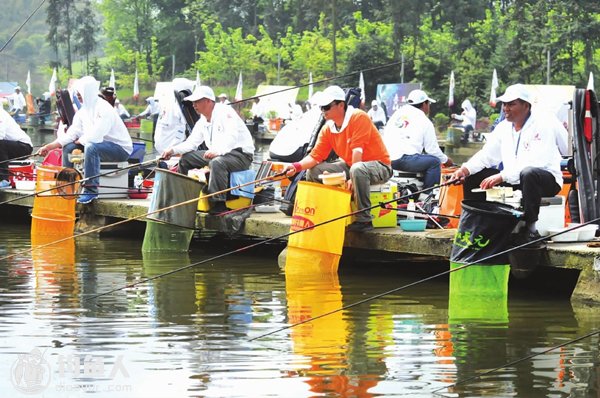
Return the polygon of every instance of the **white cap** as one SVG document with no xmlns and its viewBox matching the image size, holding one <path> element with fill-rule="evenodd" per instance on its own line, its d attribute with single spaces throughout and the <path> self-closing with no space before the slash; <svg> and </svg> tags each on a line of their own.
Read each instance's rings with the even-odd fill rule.
<svg viewBox="0 0 600 398">
<path fill-rule="evenodd" d="M 218 98 L 228 98 L 227 94 L 226 93 L 223 93 L 219 94 Z"/>
<path fill-rule="evenodd" d="M 373 100 L 371 104 L 373 106 L 378 106 L 379 104 L 377 100 Z"/>
<path fill-rule="evenodd" d="M 193 102 L 205 98 L 215 101 L 215 96 L 213 91 L 210 87 L 206 86 L 198 86 L 190 96 L 184 98 L 184 100 Z"/>
<path fill-rule="evenodd" d="M 426 101 L 428 101 L 432 103 L 436 103 L 437 101 L 431 98 L 427 95 L 425 91 L 419 89 L 415 89 L 417 90 L 414 90 L 409 93 L 407 102 L 412 105 L 415 105 L 420 104 Z"/>
<path fill-rule="evenodd" d="M 335 101 L 346 101 L 346 95 L 343 89 L 338 86 L 334 85 L 326 88 L 324 91 L 316 93 L 310 101 L 319 106 L 325 106 Z"/>
<path fill-rule="evenodd" d="M 16 86 L 14 90 L 16 91 L 17 90 L 21 90 L 20 86 Z"/>
<path fill-rule="evenodd" d="M 527 102 L 531 104 L 532 102 L 530 95 L 526 87 L 522 84 L 516 84 L 510 86 L 506 89 L 505 93 L 499 97 L 497 97 L 497 101 L 500 101 L 505 103 L 513 101 L 517 99 L 520 99 Z"/>
</svg>

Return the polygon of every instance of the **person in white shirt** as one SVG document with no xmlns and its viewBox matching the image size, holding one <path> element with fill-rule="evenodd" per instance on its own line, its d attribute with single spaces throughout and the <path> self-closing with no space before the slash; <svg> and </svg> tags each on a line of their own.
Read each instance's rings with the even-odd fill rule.
<svg viewBox="0 0 600 398">
<path fill-rule="evenodd" d="M 386 124 L 387 119 L 384 110 L 378 104 L 377 100 L 373 100 L 371 104 L 371 108 L 368 112 L 369 116 L 377 128 L 379 129 L 383 128 Z"/>
<path fill-rule="evenodd" d="M 477 114 L 476 110 L 468 99 L 465 99 L 461 105 L 462 111 L 461 115 L 455 114 L 450 115 L 453 119 L 461 121 L 461 123 L 457 125 L 454 125 L 454 127 L 459 127 L 463 130 L 463 134 L 461 140 L 463 143 L 467 143 L 469 140 L 470 133 L 474 131 L 476 124 Z"/>
<path fill-rule="evenodd" d="M 222 93 L 217 97 L 219 101 L 219 102 L 227 105 L 231 103 L 230 102 L 226 93 Z"/>
<path fill-rule="evenodd" d="M 115 104 L 114 106 L 121 119 L 125 120 L 130 118 L 130 114 L 129 113 L 119 99 L 117 99 L 115 100 Z"/>
<path fill-rule="evenodd" d="M 9 164 L 8 160 L 26 156 L 31 154 L 33 149 L 31 139 L 20 127 L 7 111 L 0 107 L 0 189 L 9 188 L 11 185 L 9 181 Z"/>
<path fill-rule="evenodd" d="M 19 86 L 15 86 L 14 92 L 10 97 L 11 103 L 11 107 L 9 113 L 15 116 L 21 113 L 23 113 L 26 106 L 26 101 L 23 95 Z"/>
<path fill-rule="evenodd" d="M 136 117 L 144 117 L 149 116 L 153 122 L 153 126 L 152 135 L 154 139 L 157 122 L 160 110 L 158 100 L 151 96 L 151 97 L 146 98 L 147 107 Z"/>
<path fill-rule="evenodd" d="M 453 160 L 443 153 L 438 144 L 434 126 L 428 116 L 430 109 L 430 103 L 436 103 L 423 90 L 412 90 L 408 96 L 408 103 L 402 106 L 392 115 L 383 132 L 383 139 L 392 160 L 392 169 L 410 172 L 420 172 L 424 173 L 423 189 L 430 188 L 439 183 L 441 175 L 441 164 L 448 166 L 453 164 Z"/>
<path fill-rule="evenodd" d="M 155 149 L 160 153 L 171 147 L 183 142 L 186 138 L 186 130 L 187 126 L 185 118 L 175 94 L 183 90 L 192 90 L 194 82 L 185 78 L 176 78 L 172 80 L 173 94 L 161 104 L 155 135 Z"/>
<path fill-rule="evenodd" d="M 536 225 L 538 218 L 541 198 L 553 196 L 560 191 L 563 181 L 560 165 L 561 157 L 556 138 L 564 134 L 564 126 L 555 118 L 544 117 L 544 113 L 531 113 L 532 102 L 530 94 L 525 86 L 519 83 L 508 87 L 503 95 L 496 99 L 501 102 L 505 117 L 488 137 L 483 148 L 453 174 L 451 179 L 464 184 L 463 189 L 465 199 L 485 200 L 485 193 L 473 193 L 471 189 L 478 188 L 485 190 L 500 185 L 509 185 L 522 191 L 525 225 L 520 238 L 524 243 L 540 238 Z M 504 164 L 502 170 L 492 168 L 500 163 Z"/>
<path fill-rule="evenodd" d="M 185 141 L 167 149 L 162 153 L 161 158 L 168 159 L 174 155 L 182 155 L 177 169 L 180 173 L 186 175 L 190 169 L 201 168 L 208 166 L 210 170 L 208 185 L 208 193 L 212 194 L 226 190 L 229 186 L 230 172 L 248 170 L 251 165 L 255 148 L 251 134 L 244 122 L 231 106 L 215 102 L 216 100 L 213 90 L 207 86 L 199 86 L 185 100 L 192 102 L 195 110 L 201 117 L 194 127 L 191 134 Z M 226 198 L 226 193 L 220 193 L 209 198 L 211 205 L 209 213 L 218 214 L 228 210 L 225 204 Z M 199 145 L 206 144 L 207 150 L 198 150 Z"/>
<path fill-rule="evenodd" d="M 63 151 L 62 159 L 64 167 L 74 167 L 68 157 L 74 149 L 84 149 L 84 174 L 86 178 L 95 177 L 85 181 L 83 194 L 78 198 L 78 203 L 87 204 L 98 198 L 99 175 L 101 162 L 118 162 L 127 161 L 133 149 L 132 141 L 128 131 L 114 107 L 98 96 L 100 83 L 91 76 L 86 76 L 78 81 L 76 87 L 77 95 L 83 106 L 75 114 L 72 125 L 68 129 L 66 134 L 59 136 L 53 142 L 41 147 L 38 154 L 45 156 L 50 150 L 62 147 Z"/>
</svg>

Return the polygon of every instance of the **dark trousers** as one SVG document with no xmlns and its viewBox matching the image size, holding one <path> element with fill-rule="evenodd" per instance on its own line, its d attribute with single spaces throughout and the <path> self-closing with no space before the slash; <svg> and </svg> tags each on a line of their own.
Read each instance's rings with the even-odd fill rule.
<svg viewBox="0 0 600 398">
<path fill-rule="evenodd" d="M 9 180 L 9 164 L 8 160 L 32 154 L 32 146 L 22 142 L 16 141 L 4 140 L 0 140 L 0 180 Z"/>
<path fill-rule="evenodd" d="M 210 170 L 208 185 L 208 193 L 211 194 L 223 191 L 229 188 L 230 182 L 230 173 L 238 171 L 249 170 L 253 159 L 253 155 L 242 152 L 241 149 L 235 149 L 230 152 L 212 159 L 208 160 L 204 158 L 205 150 L 200 150 L 189 152 L 183 155 L 179 162 L 178 169 L 179 173 L 186 175 L 190 169 L 201 168 L 208 166 Z M 225 201 L 227 196 L 225 191 L 208 199 L 212 202 Z"/>
<path fill-rule="evenodd" d="M 502 183 L 501 186 L 511 186 L 522 191 L 522 200 L 524 212 L 524 220 L 528 225 L 538 220 L 541 197 L 551 197 L 557 194 L 561 188 L 556 182 L 553 175 L 549 172 L 540 168 L 531 167 L 527 167 L 520 172 L 520 184 L 514 185 Z M 486 168 L 475 174 L 468 176 L 465 180 L 463 190 L 465 200 L 485 200 L 486 196 L 485 192 L 479 193 L 470 192 L 475 188 L 479 188 L 481 181 L 488 177 L 501 172 L 496 169 Z"/>
</svg>

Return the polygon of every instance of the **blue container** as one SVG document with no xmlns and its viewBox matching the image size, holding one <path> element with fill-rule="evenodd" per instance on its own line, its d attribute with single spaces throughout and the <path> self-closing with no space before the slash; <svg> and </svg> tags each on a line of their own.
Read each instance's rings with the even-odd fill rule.
<svg viewBox="0 0 600 398">
<path fill-rule="evenodd" d="M 145 143 L 133 142 L 133 150 L 129 158 L 129 163 L 142 163 L 145 155 Z"/>
<path fill-rule="evenodd" d="M 14 115 L 13 117 L 16 122 L 22 124 L 26 122 L 26 116 L 23 114 L 17 114 L 19 115 Z"/>
</svg>

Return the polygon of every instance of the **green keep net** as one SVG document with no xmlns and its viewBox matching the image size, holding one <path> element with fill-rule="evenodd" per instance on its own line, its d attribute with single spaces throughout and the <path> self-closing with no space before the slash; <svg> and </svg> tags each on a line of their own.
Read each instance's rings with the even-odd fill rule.
<svg viewBox="0 0 600 398">
<path fill-rule="evenodd" d="M 475 264 L 450 273 L 449 302 L 449 315 L 450 323 L 459 321 L 472 320 L 491 322 L 508 322 L 507 300 L 508 296 L 508 282 L 510 270 L 510 264 L 490 265 L 479 265 Z M 464 265 L 463 264 L 450 262 L 451 271 Z"/>
<path fill-rule="evenodd" d="M 169 251 L 174 252 L 185 252 L 189 250 L 189 246 L 195 230 L 193 230 L 174 225 L 147 220 L 145 233 L 142 248 L 143 252 Z"/>
</svg>

